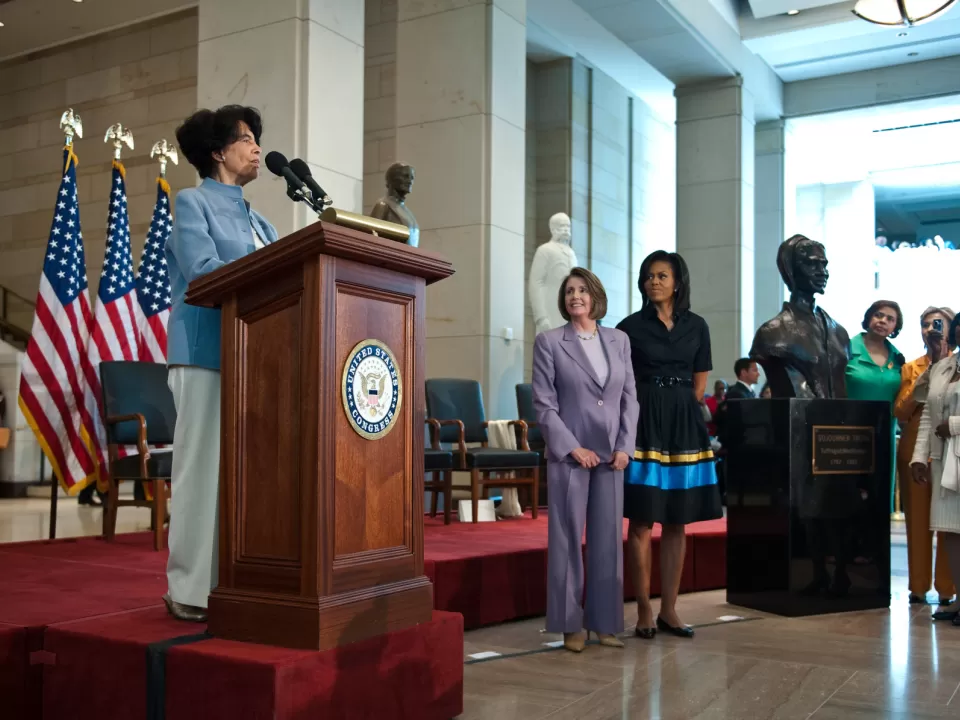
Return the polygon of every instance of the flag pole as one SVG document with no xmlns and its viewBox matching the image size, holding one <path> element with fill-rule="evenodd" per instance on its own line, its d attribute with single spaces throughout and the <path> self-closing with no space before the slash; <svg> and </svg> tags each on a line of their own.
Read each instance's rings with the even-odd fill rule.
<svg viewBox="0 0 960 720">
<path fill-rule="evenodd" d="M 134 141 L 132 133 L 129 128 L 124 128 L 121 123 L 116 123 L 107 129 L 104 139 L 105 143 L 113 142 L 114 150 L 114 159 L 115 163 L 120 163 L 123 145 L 126 144 L 131 150 L 134 149 Z"/>
<path fill-rule="evenodd" d="M 157 179 L 157 199 L 138 268 L 137 281 L 138 320 L 140 327 L 140 347 L 138 353 L 139 360 L 160 363 L 166 363 L 167 331 L 167 321 L 170 310 L 170 293 L 169 280 L 162 265 L 166 241 L 172 229 L 170 206 L 171 189 L 165 177 L 168 161 L 178 166 L 179 158 L 176 147 L 163 138 L 153 144 L 149 156 L 159 162 L 159 173 Z M 142 485 L 147 501 L 154 502 L 153 487 L 148 482 Z"/>
<path fill-rule="evenodd" d="M 73 149 L 73 142 L 74 136 L 82 138 L 83 133 L 81 116 L 74 112 L 73 108 L 68 108 L 60 118 L 60 127 L 65 136 L 65 147 L 68 151 L 64 174 L 69 168 L 69 164 L 72 160 L 76 168 L 77 159 Z M 49 539 L 56 539 L 56 534 L 59 490 L 60 492 L 60 480 L 54 475 L 51 480 L 50 520 L 49 527 Z M 40 462 L 40 482 L 45 482 L 46 464 L 46 453 L 41 451 Z"/>
<path fill-rule="evenodd" d="M 110 481 L 110 465 L 113 460 L 137 453 L 132 446 L 111 447 L 106 431 L 101 386 L 100 365 L 106 361 L 136 361 L 139 347 L 138 328 L 134 308 L 135 279 L 131 254 L 125 181 L 126 171 L 121 159 L 124 146 L 132 150 L 135 146 L 132 131 L 120 123 L 116 123 L 107 128 L 103 142 L 113 146 L 111 193 L 108 202 L 107 233 L 102 271 L 95 303 L 94 322 L 87 353 L 93 366 L 95 382 L 91 384 L 91 404 L 98 409 L 95 420 L 99 448 L 98 457 L 99 461 L 98 492 L 110 493 L 112 500 L 116 499 L 116 485 Z"/>
<path fill-rule="evenodd" d="M 85 354 L 90 325 L 86 272 L 76 186 L 76 156 L 73 149 L 74 138 L 82 136 L 82 123 L 79 115 L 71 107 L 60 116 L 60 127 L 64 136 L 63 169 L 39 280 L 32 335 L 21 363 L 18 405 L 42 450 L 40 470 L 42 480 L 48 471 L 52 473 L 50 537 L 56 537 L 57 502 L 60 486 L 73 496 L 96 478 L 96 462 L 91 446 L 92 416 L 83 401 L 89 377 Z M 79 365 L 64 360 L 80 357 Z"/>
<path fill-rule="evenodd" d="M 164 138 L 154 144 L 150 153 L 150 158 L 157 158 L 159 163 L 159 177 L 165 180 L 166 170 L 168 160 L 177 166 L 179 160 L 177 151 L 175 146 L 169 144 L 167 140 Z"/>
</svg>

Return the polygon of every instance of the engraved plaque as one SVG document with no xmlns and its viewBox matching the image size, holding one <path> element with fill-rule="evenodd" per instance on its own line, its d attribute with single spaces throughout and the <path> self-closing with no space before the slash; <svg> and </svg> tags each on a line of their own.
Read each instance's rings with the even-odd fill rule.
<svg viewBox="0 0 960 720">
<path fill-rule="evenodd" d="M 813 475 L 850 474 L 869 474 L 875 471 L 875 428 L 868 426 L 818 426 L 813 426 Z"/>
</svg>

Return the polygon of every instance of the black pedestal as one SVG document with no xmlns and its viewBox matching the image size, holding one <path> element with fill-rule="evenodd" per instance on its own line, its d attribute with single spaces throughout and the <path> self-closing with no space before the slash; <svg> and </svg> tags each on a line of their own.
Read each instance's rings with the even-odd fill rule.
<svg viewBox="0 0 960 720">
<path fill-rule="evenodd" d="M 727 602 L 789 617 L 889 607 L 890 598 L 890 499 L 892 458 L 890 409 L 888 403 L 845 400 L 754 399 L 729 402 L 726 422 L 727 524 Z"/>
</svg>

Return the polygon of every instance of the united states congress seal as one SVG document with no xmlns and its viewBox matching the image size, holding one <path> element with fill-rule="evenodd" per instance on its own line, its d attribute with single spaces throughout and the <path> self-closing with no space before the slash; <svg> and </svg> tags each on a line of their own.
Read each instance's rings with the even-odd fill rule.
<svg viewBox="0 0 960 720">
<path fill-rule="evenodd" d="M 371 440 L 383 437 L 393 429 L 402 401 L 402 381 L 394 355 L 385 344 L 373 339 L 360 341 L 348 354 L 344 366 L 342 381 L 342 398 L 343 406 L 351 427 L 361 436 Z"/>
</svg>

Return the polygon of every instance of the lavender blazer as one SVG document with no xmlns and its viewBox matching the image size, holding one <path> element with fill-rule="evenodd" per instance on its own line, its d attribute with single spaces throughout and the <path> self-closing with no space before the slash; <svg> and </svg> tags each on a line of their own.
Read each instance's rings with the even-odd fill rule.
<svg viewBox="0 0 960 720">
<path fill-rule="evenodd" d="M 616 451 L 623 451 L 633 458 L 639 411 L 629 340 L 625 333 L 616 329 L 599 327 L 599 338 L 607 355 L 609 370 L 606 385 L 601 385 L 572 325 L 568 323 L 562 327 L 541 333 L 536 337 L 533 360 L 533 399 L 538 421 L 545 438 L 548 460 L 554 462 L 574 462 L 569 454 L 580 446 L 597 453 L 602 462 L 609 462 Z"/>
</svg>

